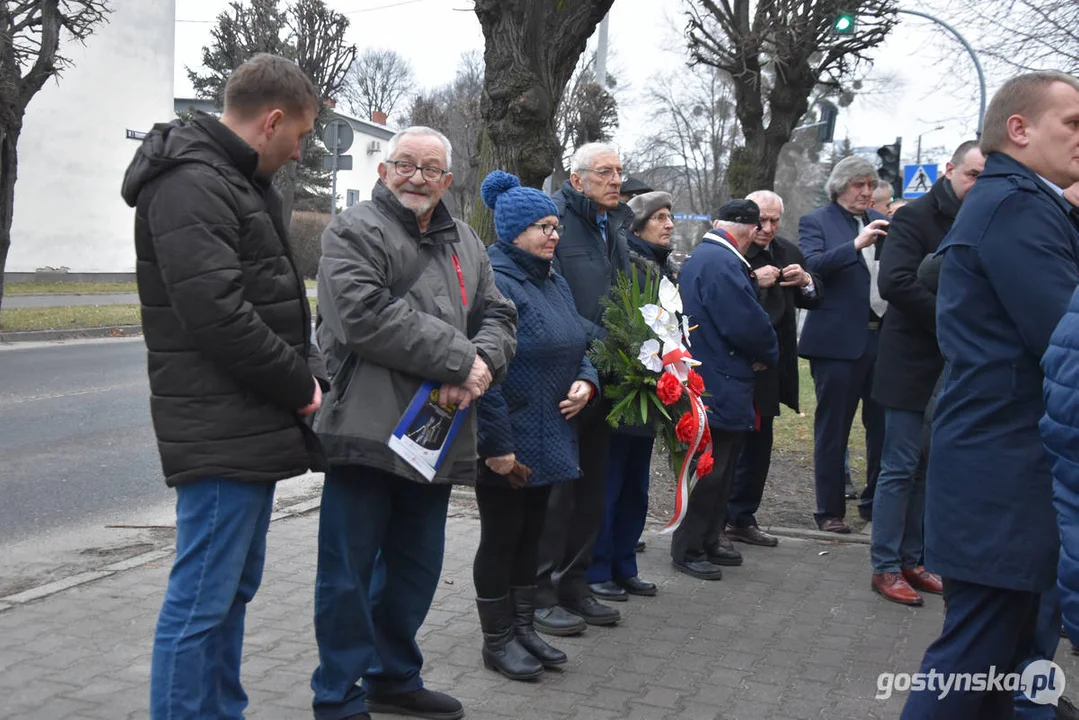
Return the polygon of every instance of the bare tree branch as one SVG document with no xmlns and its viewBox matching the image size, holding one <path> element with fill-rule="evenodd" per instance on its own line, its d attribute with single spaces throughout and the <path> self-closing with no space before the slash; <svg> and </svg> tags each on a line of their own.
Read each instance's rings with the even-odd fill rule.
<svg viewBox="0 0 1079 720">
<path fill-rule="evenodd" d="M 376 110 L 391 115 L 398 109 L 399 103 L 412 92 L 414 86 L 411 68 L 406 60 L 393 50 L 370 48 L 359 55 L 348 70 L 342 93 L 352 113 L 368 120 Z"/>
</svg>

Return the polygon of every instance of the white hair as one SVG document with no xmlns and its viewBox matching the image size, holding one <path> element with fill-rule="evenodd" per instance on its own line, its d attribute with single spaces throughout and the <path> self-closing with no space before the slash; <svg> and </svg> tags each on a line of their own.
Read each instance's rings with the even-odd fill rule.
<svg viewBox="0 0 1079 720">
<path fill-rule="evenodd" d="M 424 126 L 412 126 L 398 132 L 389 140 L 386 153 L 386 158 L 389 159 L 393 157 L 399 144 L 400 140 L 406 136 L 421 136 L 434 137 L 438 139 L 444 147 L 446 171 L 452 169 L 452 147 L 448 138 L 442 133 L 432 128 Z"/>
<path fill-rule="evenodd" d="M 782 214 L 784 210 L 784 203 L 782 197 L 773 191 L 767 190 L 758 190 L 747 195 L 745 199 L 753 201 L 759 206 L 767 202 L 771 202 L 778 203 L 780 207 L 780 213 Z"/>
<path fill-rule="evenodd" d="M 723 220 L 718 220 L 714 222 L 718 228 L 731 232 L 742 232 L 755 230 L 757 226 L 754 224 L 749 224 L 739 223 Z"/>
<path fill-rule="evenodd" d="M 618 156 L 618 151 L 611 145 L 604 143 L 595 142 L 583 145 L 576 149 L 571 159 L 571 172 L 578 173 L 584 170 L 592 169 L 592 163 L 597 156 L 611 154 Z"/>
<path fill-rule="evenodd" d="M 849 156 L 839 161 L 833 169 L 826 183 L 826 187 L 830 200 L 834 202 L 839 195 L 844 192 L 853 181 L 865 178 L 870 178 L 875 189 L 878 178 L 875 166 L 868 160 L 859 156 Z"/>
</svg>

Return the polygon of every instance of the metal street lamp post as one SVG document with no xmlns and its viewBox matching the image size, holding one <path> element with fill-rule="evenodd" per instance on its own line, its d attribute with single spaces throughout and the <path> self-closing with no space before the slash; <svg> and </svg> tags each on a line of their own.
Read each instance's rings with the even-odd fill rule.
<svg viewBox="0 0 1079 720">
<path fill-rule="evenodd" d="M 943 129 L 944 127 L 942 124 L 932 129 L 922 133 L 917 136 L 917 149 L 916 164 L 921 165 L 921 138 L 925 135 L 935 131 Z"/>
</svg>

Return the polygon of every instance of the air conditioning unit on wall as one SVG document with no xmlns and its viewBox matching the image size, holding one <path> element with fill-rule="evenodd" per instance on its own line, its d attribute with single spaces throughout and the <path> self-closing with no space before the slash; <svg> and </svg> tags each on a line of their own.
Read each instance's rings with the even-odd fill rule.
<svg viewBox="0 0 1079 720">
<path fill-rule="evenodd" d="M 377 140 L 373 140 L 368 143 L 367 148 L 367 154 L 371 155 L 376 153 L 381 152 L 381 143 Z"/>
</svg>

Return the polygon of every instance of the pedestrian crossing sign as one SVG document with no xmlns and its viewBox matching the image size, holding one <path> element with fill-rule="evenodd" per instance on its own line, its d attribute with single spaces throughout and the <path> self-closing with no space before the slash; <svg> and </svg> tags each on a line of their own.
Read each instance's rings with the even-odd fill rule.
<svg viewBox="0 0 1079 720">
<path fill-rule="evenodd" d="M 927 193 L 935 182 L 938 175 L 938 168 L 935 164 L 927 165 L 916 164 L 904 166 L 904 181 L 903 198 L 914 198 L 919 197 Z"/>
</svg>

